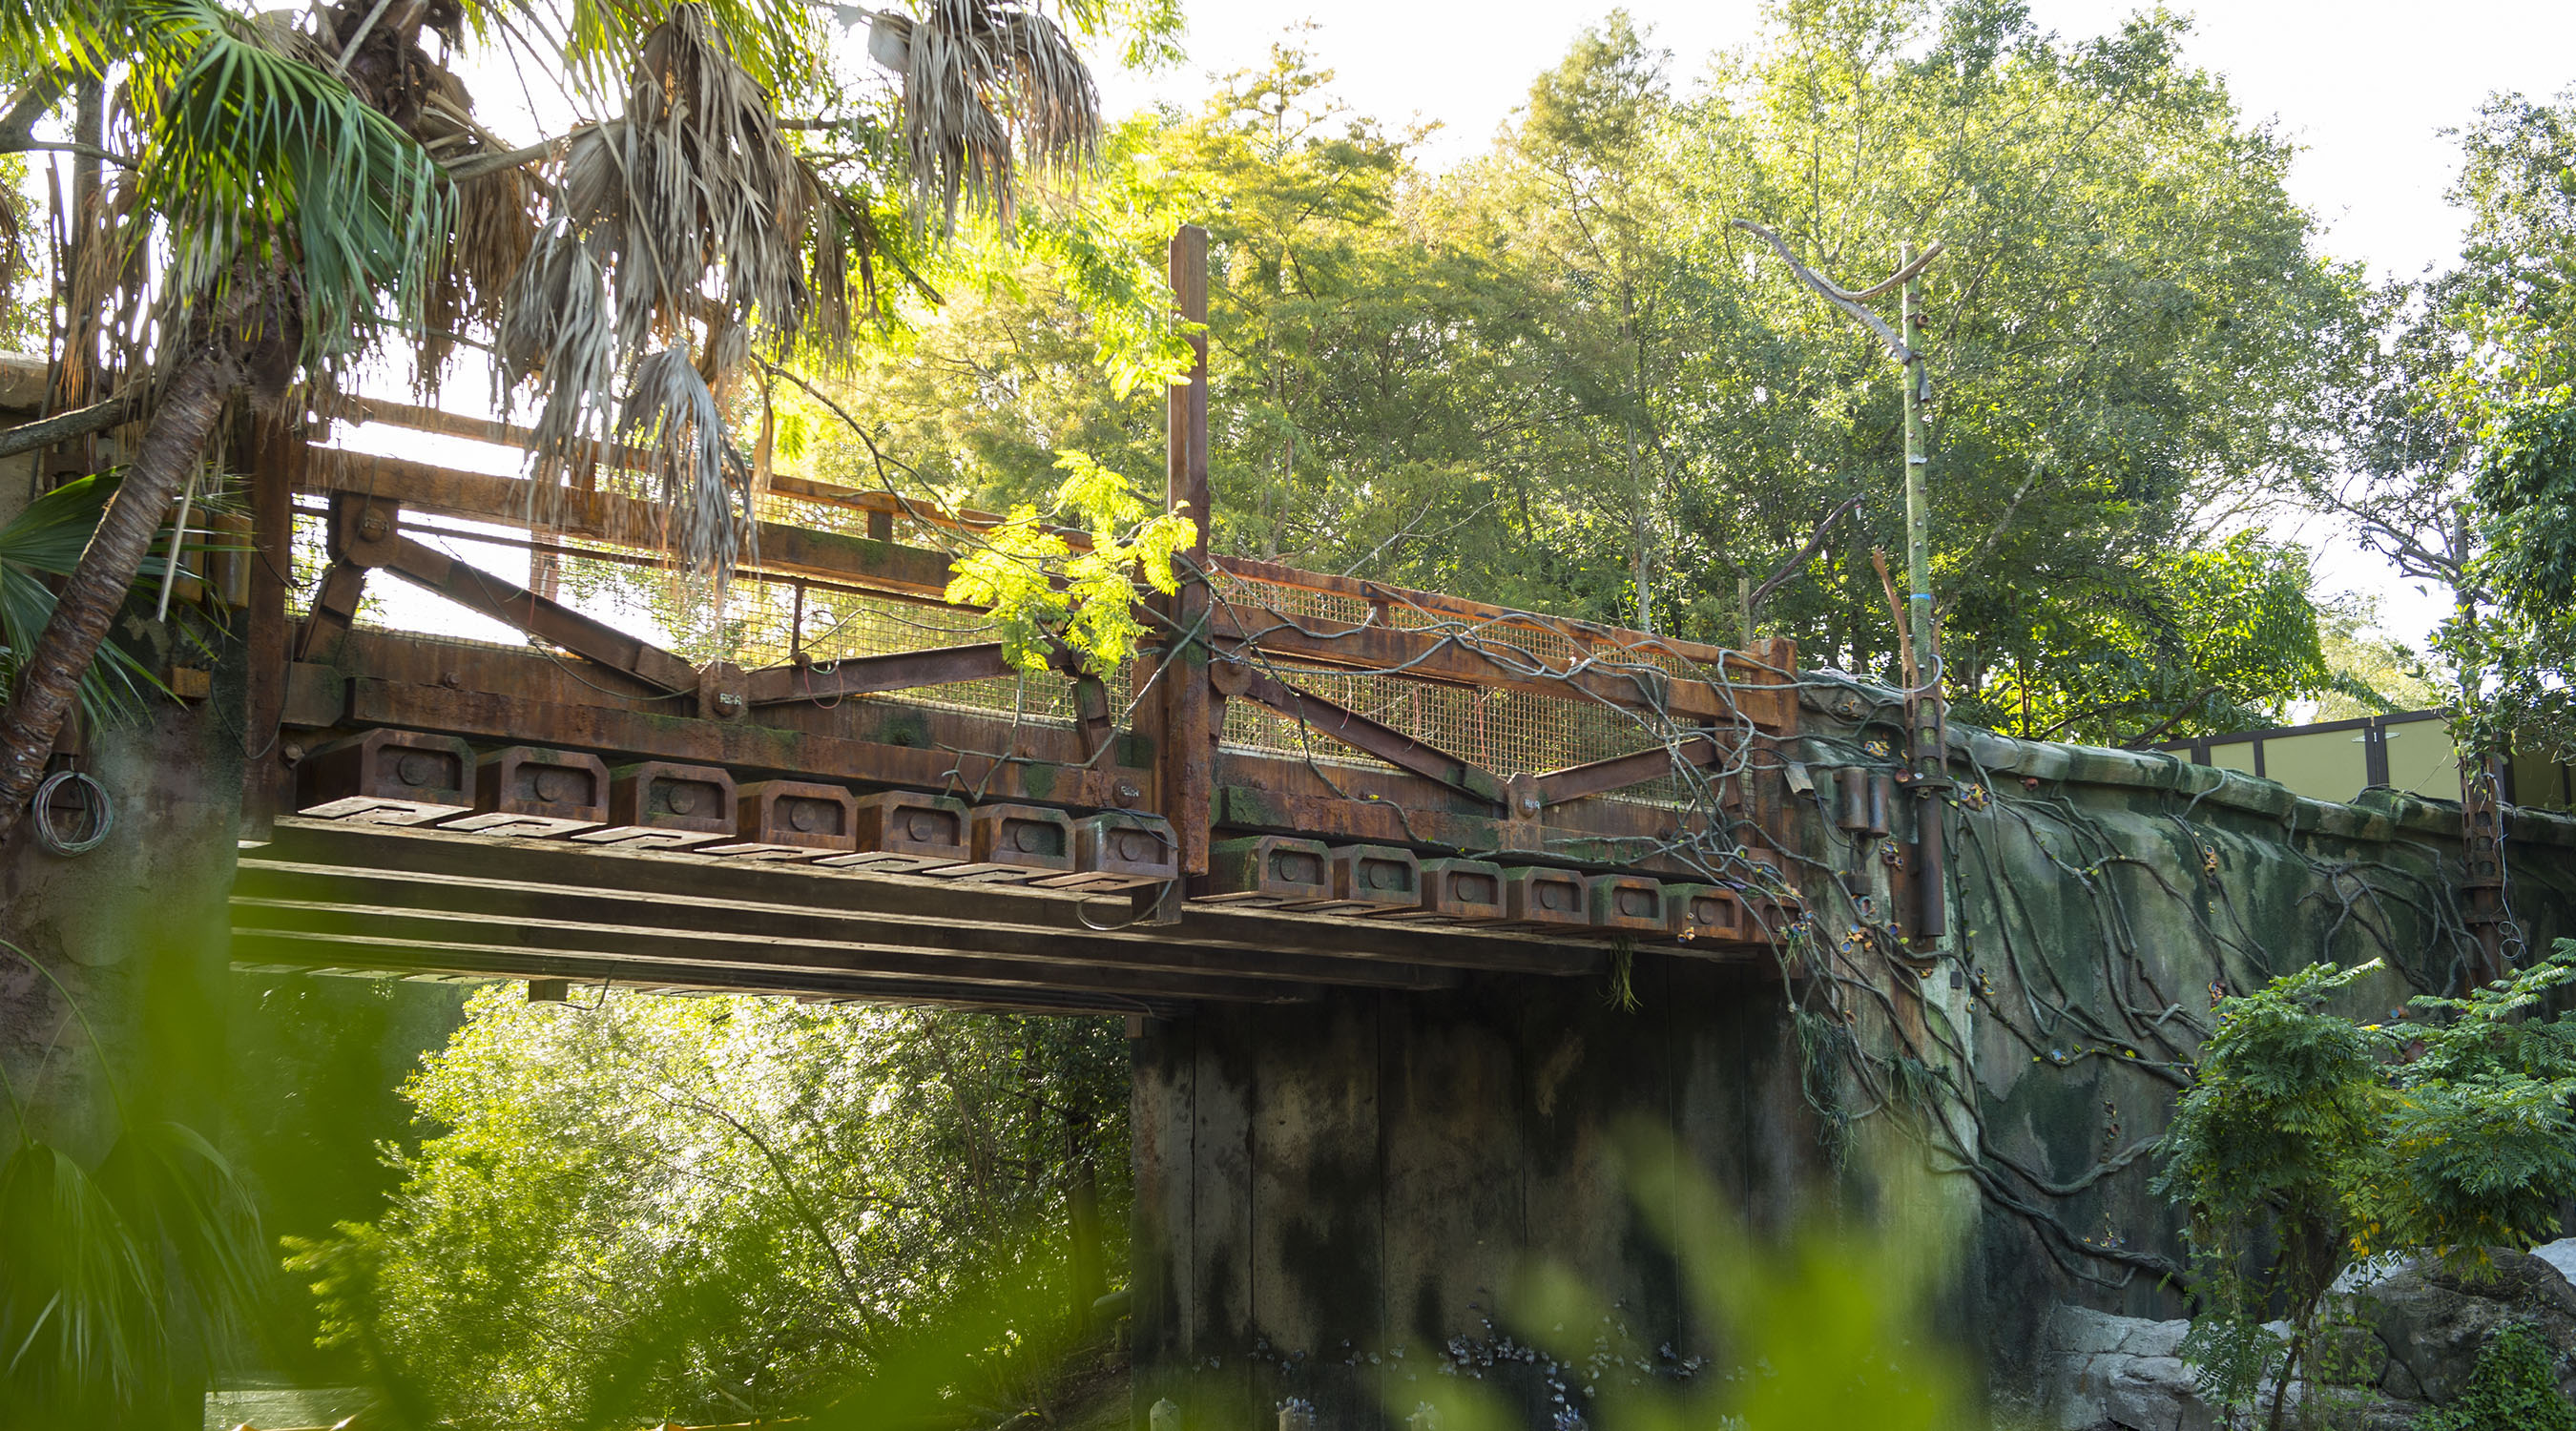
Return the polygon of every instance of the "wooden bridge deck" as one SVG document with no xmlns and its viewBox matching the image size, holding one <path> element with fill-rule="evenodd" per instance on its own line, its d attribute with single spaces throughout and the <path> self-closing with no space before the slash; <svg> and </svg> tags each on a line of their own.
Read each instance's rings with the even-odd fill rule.
<svg viewBox="0 0 2576 1431">
<path fill-rule="evenodd" d="M 1195 552 L 1180 593 L 1144 613 L 1160 640 L 1126 672 L 1020 674 L 975 612 L 944 601 L 953 551 L 996 519 L 801 479 L 777 478 L 715 640 L 652 608 L 661 519 L 619 453 L 555 483 L 346 450 L 350 425 L 515 448 L 519 429 L 388 403 L 257 444 L 248 574 L 250 808 L 234 904 L 238 963 L 438 978 L 501 977 L 1038 1009 L 1167 1014 L 1196 1001 L 1297 1001 L 1331 985 L 1434 988 L 1476 969 L 1582 975 L 1625 946 L 1766 961 L 1796 902 L 1777 860 L 1779 743 L 1798 731 L 1795 652 L 1783 642 L 1739 652 Z M 516 648 L 360 620 L 364 595 L 390 578 L 524 635 Z M 1203 384 L 1175 389 L 1170 499 L 1206 512 Z M 473 559 L 491 548 L 525 553 L 524 584 Z"/>
</svg>

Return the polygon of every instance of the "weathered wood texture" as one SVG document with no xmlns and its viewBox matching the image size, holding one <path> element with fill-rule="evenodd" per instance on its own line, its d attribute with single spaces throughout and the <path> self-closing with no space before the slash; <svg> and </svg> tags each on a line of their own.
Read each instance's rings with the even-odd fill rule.
<svg viewBox="0 0 2576 1431">
<path fill-rule="evenodd" d="M 1186 1022 L 1150 1023 L 1134 1046 L 1137 1405 L 1168 1395 L 1199 1425 L 1261 1425 L 1287 1396 L 1314 1402 L 1320 1425 L 1398 1431 L 1412 1382 L 1440 1378 L 1443 1360 L 1493 1351 L 1521 1313 L 1520 1278 L 1541 1263 L 1558 1265 L 1613 1304 L 1612 1344 L 1637 1357 L 1713 1350 L 1686 1305 L 1677 1258 L 1637 1211 L 1631 1132 L 1661 1133 L 1755 1225 L 1773 1225 L 1822 1174 L 1820 1144 L 1800 1096 L 1793 1039 L 1775 997 L 1746 974 L 1699 962 L 1640 955 L 1636 968 L 1640 1009 L 1622 1013 L 1595 987 L 1482 975 L 1453 990 L 1412 993 L 1333 991 L 1316 1003 L 1243 1012 L 1210 1008 Z M 1483 1371 L 1541 1427 L 1554 1409 L 1542 1366 L 1518 1363 Z"/>
</svg>

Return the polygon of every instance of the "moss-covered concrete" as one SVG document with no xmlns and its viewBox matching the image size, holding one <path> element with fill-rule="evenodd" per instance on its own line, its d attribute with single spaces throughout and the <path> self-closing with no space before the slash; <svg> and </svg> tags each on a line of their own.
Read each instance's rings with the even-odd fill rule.
<svg viewBox="0 0 2576 1431">
<path fill-rule="evenodd" d="M 1552 1411 L 1549 1364 L 1495 1354 L 1528 1338 L 1509 1316 L 1516 1279 L 1540 1261 L 1562 1266 L 1618 1306 L 1617 1338 L 1648 1357 L 1726 1356 L 1679 1296 L 1677 1260 L 1635 1214 L 1617 1131 L 1636 1118 L 1672 1134 L 1752 1227 L 1777 1232 L 1804 1210 L 1851 1197 L 1825 1146 L 1840 1117 L 1904 1103 L 1978 1160 L 1983 1188 L 1954 1175 L 1945 1196 L 1976 1206 L 1945 1317 L 2003 1400 L 2029 1385 L 2045 1317 L 2061 1301 L 2149 1317 L 2180 1313 L 2168 1272 L 2183 1261 L 2170 1208 L 2150 1190 L 2153 1150 L 2218 996 L 2314 961 L 2387 963 L 2352 1009 L 2393 1018 L 2411 993 L 2450 989 L 2467 969 L 2458 806 L 2379 790 L 2337 805 L 2174 756 L 2024 742 L 1963 728 L 1951 732 L 1953 796 L 1945 802 L 1952 935 L 1939 958 L 1906 962 L 1884 928 L 1909 916 L 1906 879 L 1920 851 L 1908 798 L 1887 837 L 1842 832 L 1829 793 L 1836 779 L 1900 769 L 1886 693 L 1825 689 L 1807 701 L 1811 722 L 1769 795 L 1786 812 L 1779 854 L 1813 920 L 1781 974 L 1640 955 L 1633 1013 L 1563 980 L 1489 979 L 1443 994 L 1339 994 L 1308 1010 L 1210 1010 L 1190 1022 L 1150 1025 L 1135 1049 L 1137 1414 L 1169 1395 L 1206 1425 L 1264 1424 L 1290 1396 L 1315 1402 L 1326 1426 L 1391 1426 L 1407 1381 L 1464 1359 L 1510 1388 L 1539 1427 Z M 2529 948 L 2576 931 L 2576 819 L 2515 811 L 2508 822 L 2512 907 Z M 1827 969 L 1874 995 L 1829 1000 Z"/>
</svg>

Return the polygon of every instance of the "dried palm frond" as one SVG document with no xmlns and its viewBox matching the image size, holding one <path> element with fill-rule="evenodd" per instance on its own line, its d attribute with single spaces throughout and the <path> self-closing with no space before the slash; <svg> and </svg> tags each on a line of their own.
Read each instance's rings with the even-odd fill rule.
<svg viewBox="0 0 2576 1431">
<path fill-rule="evenodd" d="M 683 4 L 645 41 L 622 122 L 585 131 L 576 140 L 566 166 L 564 211 L 578 230 L 600 236 L 618 275 L 619 341 L 629 353 L 675 339 L 700 319 L 710 270 L 721 276 L 718 304 L 738 321 L 775 334 L 791 333 L 801 323 L 808 293 L 801 250 L 806 216 L 814 201 L 811 178 L 781 137 L 766 95 L 730 56 L 700 5 Z"/>
<path fill-rule="evenodd" d="M 1098 95 L 1090 73 L 1064 30 L 1043 14 L 990 0 L 930 0 L 920 18 L 882 12 L 871 18 L 870 55 L 902 75 L 901 129 L 919 218 L 934 202 L 943 214 L 942 233 L 952 233 L 960 202 L 993 214 L 1007 233 L 1016 207 L 1014 149 L 1043 166 L 1074 166 L 1090 158 L 1100 123 Z"/>
<path fill-rule="evenodd" d="M 558 220 L 527 257 L 503 325 L 502 364 L 509 383 L 533 379 L 545 415 L 537 423 L 536 460 L 559 470 L 595 451 L 605 411 L 618 405 L 617 434 L 642 434 L 670 518 L 665 545 L 689 567 L 720 581 L 742 546 L 735 508 L 748 512 L 748 465 L 730 453 L 722 421 L 723 404 L 756 350 L 783 356 L 813 312 L 819 285 L 833 339 L 847 334 L 847 248 L 826 245 L 814 261 L 841 265 L 827 276 L 809 268 L 807 235 L 824 197 L 811 171 L 784 142 L 766 93 L 734 58 L 702 5 L 681 4 L 647 37 L 639 52 L 622 118 L 581 132 L 571 144 L 555 199 Z M 613 394 L 619 371 L 632 370 L 622 403 Z"/>
<path fill-rule="evenodd" d="M 663 545 L 684 567 L 712 577 L 719 605 L 730 566 L 744 555 L 754 520 L 751 467 L 729 444 L 716 395 L 683 349 L 667 348 L 648 354 L 639 362 L 615 429 L 618 442 L 642 453 L 667 522 Z"/>
<path fill-rule="evenodd" d="M 434 392 L 454 344 L 453 335 L 473 323 L 497 329 L 503 319 L 503 298 L 526 262 L 537 237 L 539 182 L 525 169 L 513 166 L 479 174 L 456 183 L 457 211 L 446 264 L 436 273 L 425 296 L 419 372 L 424 390 Z M 470 96 L 460 81 L 443 69 L 436 69 L 410 132 L 444 163 L 506 146 L 472 119 Z"/>
<path fill-rule="evenodd" d="M 505 393 L 532 380 L 544 395 L 529 444 L 538 482 L 532 484 L 531 501 L 551 501 L 555 484 L 594 462 L 608 435 L 618 361 L 614 318 L 606 271 L 597 248 L 559 221 L 541 235 L 510 286 L 494 344 Z M 560 514 L 551 510 L 530 512 L 532 522 L 546 522 Z"/>
</svg>

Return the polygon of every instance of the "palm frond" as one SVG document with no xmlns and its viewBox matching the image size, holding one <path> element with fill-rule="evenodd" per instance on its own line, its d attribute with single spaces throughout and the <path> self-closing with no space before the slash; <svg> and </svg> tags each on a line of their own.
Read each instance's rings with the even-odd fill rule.
<svg viewBox="0 0 2576 1431">
<path fill-rule="evenodd" d="M 119 1211 L 122 1225 L 168 1269 L 164 1301 L 181 1300 L 192 1310 L 189 1325 L 214 1338 L 245 1332 L 246 1312 L 264 1296 L 272 1273 L 255 1198 L 232 1163 L 201 1134 L 180 1122 L 148 1121 L 126 1129 L 99 1167 L 96 1181 Z"/>
<path fill-rule="evenodd" d="M 497 344 L 506 386 L 527 386 L 541 409 L 531 458 L 539 470 L 572 471 L 599 450 L 613 405 L 617 437 L 635 437 L 668 515 L 666 544 L 690 569 L 721 582 L 748 532 L 749 468 L 726 441 L 722 404 L 755 349 L 783 355 L 804 331 L 821 287 L 838 335 L 847 336 L 848 237 L 816 260 L 806 244 L 813 217 L 825 204 L 814 177 L 781 136 L 768 95 L 733 53 L 707 5 L 676 5 L 639 48 L 622 118 L 579 133 L 564 163 L 554 217 L 519 270 Z M 817 262 L 838 264 L 838 272 L 817 273 Z"/>
<path fill-rule="evenodd" d="M 523 386 L 534 385 L 538 409 L 529 442 L 532 504 L 548 504 L 573 474 L 590 471 L 605 447 L 614 415 L 618 352 L 608 275 L 597 246 L 559 220 L 541 233 L 512 282 L 496 334 L 495 355 L 504 401 Z M 552 510 L 530 510 L 529 520 L 542 523 L 556 516 Z"/>
<path fill-rule="evenodd" d="M 753 521 L 750 466 L 730 447 L 715 394 L 684 351 L 674 348 L 649 354 L 639 363 L 617 425 L 617 440 L 647 454 L 659 501 L 671 525 L 665 545 L 691 570 L 712 575 L 720 601 L 726 573 L 741 556 Z"/>
<path fill-rule="evenodd" d="M 278 51 L 274 27 L 258 26 L 207 0 L 127 0 L 135 109 L 147 140 L 139 182 L 150 206 L 166 218 L 176 253 L 169 293 L 183 305 L 228 291 L 247 251 L 291 254 L 297 270 L 297 360 L 307 365 L 336 365 L 390 325 L 417 329 L 451 223 L 454 193 L 422 146 L 326 71 Z"/>
<path fill-rule="evenodd" d="M 150 1394 L 167 1336 L 153 1268 L 143 1246 L 99 1184 L 71 1156 L 41 1141 L 24 1141 L 0 1168 L 0 1389 L 32 1408 L 97 1409 L 131 1407 Z"/>
<path fill-rule="evenodd" d="M 882 13 L 873 18 L 869 43 L 871 56 L 902 75 L 901 129 L 920 216 L 935 204 L 943 215 L 943 233 L 952 232 L 960 204 L 994 214 L 1006 233 L 1013 224 L 1016 206 L 1015 149 L 1043 166 L 1074 166 L 1090 159 L 1101 122 L 1097 89 L 1071 38 L 1048 15 L 993 0 L 929 0 L 921 17 Z"/>
<path fill-rule="evenodd" d="M 18 655 L 31 650 L 53 613 L 56 596 L 41 577 L 68 575 L 77 563 L 117 483 L 113 476 L 95 476 L 68 483 L 38 497 L 0 529 L 0 688 L 14 687 Z M 83 717 L 97 727 L 139 718 L 154 694 L 168 694 L 165 686 L 145 664 L 110 640 L 83 674 L 80 695 Z M 138 579 L 147 584 L 163 576 L 163 561 L 148 557 Z"/>
</svg>

